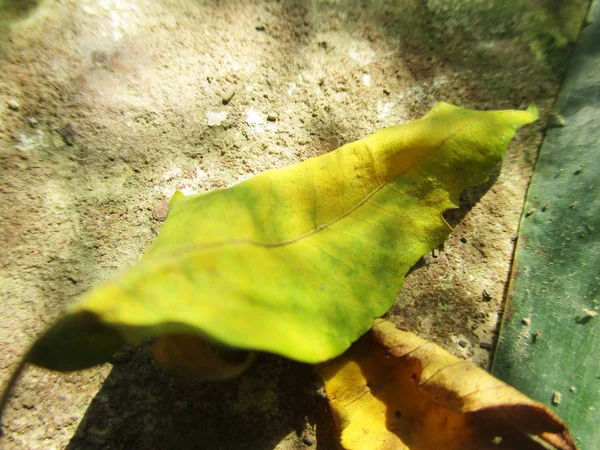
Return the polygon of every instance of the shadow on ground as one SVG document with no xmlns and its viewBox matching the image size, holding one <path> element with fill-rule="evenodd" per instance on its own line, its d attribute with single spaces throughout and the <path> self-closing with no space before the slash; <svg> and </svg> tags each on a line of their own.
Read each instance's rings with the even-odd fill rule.
<svg viewBox="0 0 600 450">
<path fill-rule="evenodd" d="M 151 448 L 174 449 L 190 448 L 215 450 L 239 448 L 241 442 L 247 450 L 273 448 L 280 444 L 281 449 L 301 448 L 319 442 L 319 449 L 335 449 L 335 441 L 332 431 L 327 401 L 316 394 L 318 383 L 311 366 L 296 363 L 270 355 L 261 355 L 253 367 L 237 380 L 217 383 L 196 383 L 184 382 L 174 378 L 157 366 L 151 358 L 147 345 L 129 352 L 121 352 L 116 356 L 128 360 L 116 364 L 88 409 L 78 429 L 67 448 L 71 450 L 80 449 L 126 449 Z M 320 434 L 315 437 L 315 425 Z"/>
</svg>

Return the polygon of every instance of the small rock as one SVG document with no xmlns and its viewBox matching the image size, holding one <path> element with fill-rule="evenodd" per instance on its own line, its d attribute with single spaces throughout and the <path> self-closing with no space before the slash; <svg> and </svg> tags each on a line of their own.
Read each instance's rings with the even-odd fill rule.
<svg viewBox="0 0 600 450">
<path fill-rule="evenodd" d="M 586 317 L 594 317 L 598 316 L 598 313 L 596 311 L 584 308 L 583 311 L 585 313 Z"/>
<path fill-rule="evenodd" d="M 246 123 L 250 126 L 256 127 L 261 125 L 262 123 L 263 125 L 264 120 L 260 113 L 252 109 L 247 110 Z"/>
<path fill-rule="evenodd" d="M 325 390 L 324 386 L 320 386 L 314 393 L 314 395 L 323 399 L 328 399 L 327 394 Z"/>
<path fill-rule="evenodd" d="M 565 126 L 566 124 L 566 120 L 559 114 L 555 113 L 551 113 L 548 119 L 548 127 L 551 128 L 560 128 Z"/>
<path fill-rule="evenodd" d="M 163 222 L 167 218 L 169 210 L 169 202 L 167 201 L 161 201 L 157 204 L 156 204 L 152 211 L 152 215 L 155 220 L 159 222 Z"/>
<path fill-rule="evenodd" d="M 523 318 L 521 321 L 522 324 L 526 326 L 529 326 L 531 323 L 531 319 L 527 317 L 528 318 Z"/>
<path fill-rule="evenodd" d="M 463 348 L 467 347 L 468 343 L 468 341 L 464 339 L 460 339 L 458 342 L 459 345 Z"/>
<path fill-rule="evenodd" d="M 492 298 L 491 294 L 489 294 L 487 290 L 484 289 L 482 292 L 482 297 L 483 301 L 490 302 Z"/>
<path fill-rule="evenodd" d="M 6 102 L 8 108 L 14 111 L 15 111 L 19 110 L 20 106 L 20 104 L 14 99 L 8 99 Z"/>
<path fill-rule="evenodd" d="M 73 146 L 74 144 L 77 133 L 75 128 L 73 124 L 69 122 L 61 129 L 58 132 L 67 146 Z"/>
<path fill-rule="evenodd" d="M 560 392 L 557 391 L 553 393 L 552 402 L 552 404 L 557 405 L 559 405 L 561 402 L 562 396 Z"/>
<path fill-rule="evenodd" d="M 218 126 L 222 124 L 222 122 L 226 120 L 227 116 L 227 112 L 226 111 L 218 112 L 210 111 L 206 113 L 207 117 L 207 125 L 210 127 Z"/>
<path fill-rule="evenodd" d="M 383 92 L 384 94 L 389 96 L 391 93 L 391 91 L 389 89 L 385 88 L 384 87 Z"/>
<path fill-rule="evenodd" d="M 273 112 L 272 112 L 267 115 L 267 120 L 273 122 L 277 120 L 278 118 L 279 117 L 277 113 Z"/>
<path fill-rule="evenodd" d="M 36 118 L 32 117 L 28 117 L 27 120 L 28 124 L 33 128 L 37 128 L 38 124 L 38 120 Z"/>
<path fill-rule="evenodd" d="M 132 355 L 132 348 L 129 346 L 125 346 L 113 354 L 113 360 L 118 363 L 122 363 L 127 361 L 131 359 Z"/>
<path fill-rule="evenodd" d="M 264 25 L 259 25 L 254 28 L 258 31 L 265 31 L 266 29 Z"/>
<path fill-rule="evenodd" d="M 222 97 L 222 104 L 225 105 L 226 105 L 231 101 L 235 94 L 235 89 L 233 88 L 231 88 L 227 90 Z"/>
<path fill-rule="evenodd" d="M 536 212 L 536 208 L 532 208 L 530 209 L 526 212 L 525 216 L 528 217 L 532 215 Z"/>
<path fill-rule="evenodd" d="M 479 347 L 483 349 L 490 350 L 492 350 L 494 346 L 493 347 L 493 343 L 483 341 L 485 342 L 480 342 Z"/>
<path fill-rule="evenodd" d="M 309 435 L 304 435 L 303 440 L 304 444 L 308 446 L 311 446 L 315 444 L 315 439 L 313 436 Z"/>
</svg>

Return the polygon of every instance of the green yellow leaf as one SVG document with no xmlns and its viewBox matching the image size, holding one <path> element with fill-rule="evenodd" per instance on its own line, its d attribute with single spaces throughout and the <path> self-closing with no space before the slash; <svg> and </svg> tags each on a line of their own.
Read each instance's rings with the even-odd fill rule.
<svg viewBox="0 0 600 450">
<path fill-rule="evenodd" d="M 448 353 L 435 344 L 424 340 L 411 333 L 399 330 L 390 322 L 378 320 L 372 330 L 337 359 L 316 367 L 323 379 L 336 424 L 341 434 L 341 445 L 348 450 L 429 450 L 433 449 L 456 450 L 503 449 L 576 449 L 566 425 L 548 409 L 469 362 L 460 359 Z"/>
<path fill-rule="evenodd" d="M 159 235 L 138 264 L 113 281 L 100 286 L 83 296 L 32 348 L 28 361 L 50 368 L 70 371 L 106 361 L 121 343 L 136 343 L 155 335 L 187 334 L 230 347 L 271 352 L 309 363 L 321 362 L 341 354 L 391 306 L 409 268 L 424 254 L 441 244 L 450 232 L 440 213 L 456 206 L 461 189 L 486 181 L 488 172 L 498 164 L 518 127 L 536 120 L 538 110 L 478 112 L 440 103 L 421 119 L 404 125 L 388 128 L 322 156 L 282 169 L 269 171 L 227 189 L 187 196 L 177 192 L 171 201 L 169 215 Z"/>
</svg>

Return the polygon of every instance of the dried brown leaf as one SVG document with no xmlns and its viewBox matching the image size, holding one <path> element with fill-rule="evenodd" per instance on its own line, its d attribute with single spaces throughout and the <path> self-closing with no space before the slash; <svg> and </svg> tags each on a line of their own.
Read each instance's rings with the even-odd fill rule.
<svg viewBox="0 0 600 450">
<path fill-rule="evenodd" d="M 571 450 L 576 448 L 565 424 L 548 409 L 471 363 L 453 356 L 435 344 L 422 339 L 411 333 L 396 329 L 392 323 L 379 320 L 371 331 L 352 346 L 350 350 L 337 359 L 317 367 L 325 382 L 325 387 L 341 437 L 342 446 L 349 450 L 401 449 L 420 450 L 440 449 L 449 450 L 488 449 L 548 449 Z"/>
</svg>

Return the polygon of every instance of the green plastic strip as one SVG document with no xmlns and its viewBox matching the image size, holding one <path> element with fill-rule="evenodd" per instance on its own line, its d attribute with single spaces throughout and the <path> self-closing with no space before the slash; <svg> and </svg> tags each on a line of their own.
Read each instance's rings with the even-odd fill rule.
<svg viewBox="0 0 600 450">
<path fill-rule="evenodd" d="M 600 2 L 595 0 L 589 13 L 590 22 L 583 30 L 574 52 L 549 130 L 543 143 L 527 197 L 522 219 L 511 285 L 492 371 L 494 375 L 516 387 L 531 397 L 550 406 L 568 425 L 580 450 L 600 449 Z"/>
</svg>

